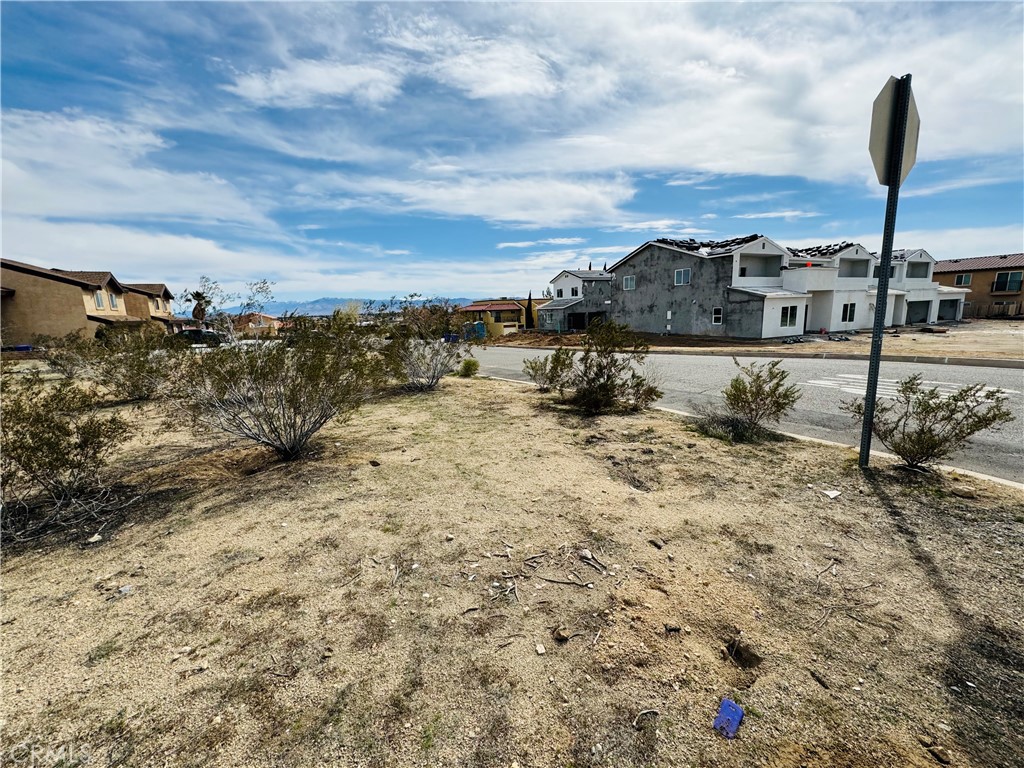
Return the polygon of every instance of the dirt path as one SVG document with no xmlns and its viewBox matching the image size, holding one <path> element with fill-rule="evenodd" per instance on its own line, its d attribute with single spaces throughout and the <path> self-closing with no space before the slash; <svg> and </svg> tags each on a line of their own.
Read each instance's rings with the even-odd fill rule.
<svg viewBox="0 0 1024 768">
<path fill-rule="evenodd" d="M 83 544 L 88 535 L 5 556 L 3 567 L 3 749 L 23 744 L 92 753 L 101 765 L 340 766 L 938 766 L 924 741 L 958 765 L 1021 765 L 1024 710 L 1024 498 L 1003 487 L 946 478 L 937 486 L 889 469 L 863 478 L 850 451 L 790 442 L 736 448 L 696 435 L 681 421 L 663 412 L 585 420 L 552 407 L 546 397 L 505 382 L 452 380 L 435 395 L 396 399 L 364 410 L 350 425 L 330 426 L 311 461 L 282 466 L 254 447 L 202 444 L 173 431 L 132 445 L 125 462 L 161 461 L 163 495 L 96 546 Z M 710 724 L 723 697 L 737 700 L 748 713 L 734 742 L 714 734 Z"/>
</svg>

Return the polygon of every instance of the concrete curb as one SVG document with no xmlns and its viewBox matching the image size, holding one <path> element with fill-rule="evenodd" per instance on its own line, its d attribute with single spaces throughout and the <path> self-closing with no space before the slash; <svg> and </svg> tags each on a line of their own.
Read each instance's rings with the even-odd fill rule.
<svg viewBox="0 0 1024 768">
<path fill-rule="evenodd" d="M 1024 492 L 1024 483 L 1014 481 L 961 468 L 945 465 L 936 465 L 937 469 L 944 471 L 975 478 L 1010 487 Z M 857 446 L 845 443 L 780 431 L 779 434 L 804 442 L 809 442 L 847 449 L 856 450 Z M 481 374 L 480 377 L 528 386 L 534 386 L 531 382 L 491 375 Z M 693 418 L 695 414 L 665 406 L 652 406 L 653 409 L 686 417 Z M 872 450 L 870 455 L 891 459 L 899 459 L 895 455 L 887 452 Z"/>
<path fill-rule="evenodd" d="M 868 360 L 868 355 L 851 353 L 768 351 L 763 351 L 755 349 L 738 351 L 734 350 L 700 349 L 651 349 L 648 354 L 708 356 L 809 359 Z M 890 355 L 882 354 L 882 361 L 1001 368 L 1024 370 L 1024 359 L 1004 359 L 924 356 L 918 355 Z M 504 345 L 482 345 L 486 348 L 536 350 L 554 350 L 558 348 L 553 346 L 533 347 L 502 344 Z M 575 350 L 579 347 L 570 347 Z"/>
</svg>

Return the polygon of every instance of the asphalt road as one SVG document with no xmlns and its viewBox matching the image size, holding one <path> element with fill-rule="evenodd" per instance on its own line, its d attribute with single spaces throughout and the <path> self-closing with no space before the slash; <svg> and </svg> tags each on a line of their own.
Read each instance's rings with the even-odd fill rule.
<svg viewBox="0 0 1024 768">
<path fill-rule="evenodd" d="M 1013 369 L 890 362 L 882 361 L 880 373 L 879 397 L 891 391 L 895 382 L 916 373 L 921 373 L 927 384 L 945 391 L 980 382 L 1007 392 L 1015 421 L 999 430 L 980 433 L 968 448 L 952 456 L 946 464 L 1024 483 L 1024 371 Z M 859 446 L 860 430 L 838 406 L 864 394 L 868 364 L 866 360 L 827 360 L 790 358 L 784 360 L 783 367 L 790 372 L 790 380 L 802 389 L 802 396 L 797 406 L 779 426 L 782 431 Z M 721 391 L 737 371 L 730 357 L 657 354 L 649 357 L 660 371 L 664 396 L 657 404 L 689 412 L 697 404 L 721 402 Z M 486 347 L 473 350 L 484 374 L 527 381 L 522 371 L 522 359 L 549 354 L 544 350 L 498 347 Z M 743 364 L 764 359 L 740 357 Z M 872 449 L 886 450 L 874 439 Z"/>
</svg>

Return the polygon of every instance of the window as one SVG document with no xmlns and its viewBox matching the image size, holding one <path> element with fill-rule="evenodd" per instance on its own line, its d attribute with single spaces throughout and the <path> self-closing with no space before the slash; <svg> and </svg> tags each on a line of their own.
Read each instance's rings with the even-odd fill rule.
<svg viewBox="0 0 1024 768">
<path fill-rule="evenodd" d="M 572 297 L 576 297 L 579 296 L 579 288 L 577 287 L 573 287 L 570 289 L 571 295 Z"/>
<path fill-rule="evenodd" d="M 556 289 L 556 298 L 563 298 L 563 289 L 559 288 L 560 289 Z"/>
<path fill-rule="evenodd" d="M 685 268 L 683 269 L 676 269 L 674 273 L 674 285 L 689 285 L 691 281 L 691 268 Z"/>
<path fill-rule="evenodd" d="M 104 309 L 104 304 L 103 294 L 101 291 L 97 291 L 94 296 L 95 305 L 97 309 Z"/>
<path fill-rule="evenodd" d="M 1017 292 L 1021 290 L 1022 282 L 1022 277 L 1024 277 L 1024 272 L 1018 271 L 1014 272 L 1007 272 L 997 273 L 995 281 L 992 290 L 996 291 Z"/>
<path fill-rule="evenodd" d="M 635 285 L 636 279 L 634 275 L 624 276 L 622 279 L 622 290 L 626 291 L 631 290 L 635 290 Z"/>
<path fill-rule="evenodd" d="M 957 274 L 955 277 L 955 286 L 965 287 L 971 285 L 972 274 Z"/>
<path fill-rule="evenodd" d="M 723 321 L 723 307 L 714 307 L 712 313 L 712 325 L 721 325 Z"/>
<path fill-rule="evenodd" d="M 495 309 L 492 313 L 493 322 L 497 323 L 502 321 L 501 318 L 501 311 Z"/>
<path fill-rule="evenodd" d="M 158 298 L 154 298 L 153 300 L 153 304 L 154 310 L 159 311 L 160 309 L 160 299 Z"/>
<path fill-rule="evenodd" d="M 875 279 L 878 279 L 880 275 L 880 265 L 875 265 L 873 271 L 872 277 Z M 895 265 L 890 265 L 889 274 L 889 278 L 892 279 L 894 275 L 895 269 Z"/>
<path fill-rule="evenodd" d="M 108 292 L 108 296 L 110 304 L 110 309 L 117 309 L 118 305 L 116 295 L 111 292 Z"/>
<path fill-rule="evenodd" d="M 671 310 L 667 310 L 666 315 L 666 320 L 671 320 L 672 318 L 672 312 Z"/>
<path fill-rule="evenodd" d="M 742 265 L 739 269 L 739 276 L 742 277 L 746 277 L 747 273 L 747 267 Z"/>
<path fill-rule="evenodd" d="M 795 327 L 797 323 L 798 306 L 795 305 L 782 307 L 781 318 L 781 327 Z"/>
<path fill-rule="evenodd" d="M 853 322 L 855 318 L 856 303 L 850 303 L 848 304 L 844 304 L 842 308 L 842 322 Z"/>
</svg>

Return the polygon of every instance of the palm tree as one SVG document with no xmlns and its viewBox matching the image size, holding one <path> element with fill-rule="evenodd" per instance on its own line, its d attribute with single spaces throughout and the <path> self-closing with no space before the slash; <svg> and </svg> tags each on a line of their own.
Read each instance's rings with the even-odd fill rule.
<svg viewBox="0 0 1024 768">
<path fill-rule="evenodd" d="M 194 320 L 201 324 L 205 322 L 210 303 L 210 299 L 203 293 L 199 291 L 195 291 L 187 295 L 188 300 L 192 301 L 194 305 L 191 313 Z"/>
</svg>

